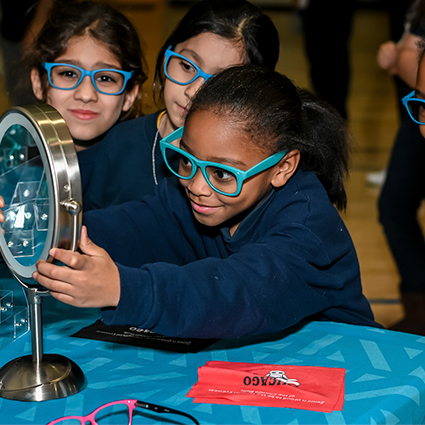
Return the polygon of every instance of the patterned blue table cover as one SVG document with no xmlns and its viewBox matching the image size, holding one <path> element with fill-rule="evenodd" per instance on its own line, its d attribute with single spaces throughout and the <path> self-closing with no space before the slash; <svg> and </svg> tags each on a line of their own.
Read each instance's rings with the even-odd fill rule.
<svg viewBox="0 0 425 425">
<path fill-rule="evenodd" d="M 197 354 L 184 354 L 71 337 L 80 328 L 94 322 L 99 316 L 99 310 L 80 309 L 61 304 L 48 295 L 43 301 L 44 331 L 44 352 L 64 355 L 75 361 L 85 373 L 89 385 L 81 392 L 64 399 L 39 402 L 23 402 L 0 399 L 0 424 L 45 424 L 54 419 L 67 415 L 85 415 L 106 402 L 134 398 L 186 411 L 196 417 L 203 424 L 421 424 L 425 422 L 425 337 L 377 329 L 326 322 L 311 322 L 292 333 L 284 332 L 276 334 L 230 341 L 221 341 Z M 197 369 L 211 360 L 346 368 L 345 401 L 343 412 L 324 413 L 294 409 L 193 403 L 186 395 L 197 379 Z M 31 353 L 31 338 L 29 332 L 0 351 L 0 367 L 15 358 Z M 190 423 L 175 417 L 142 412 L 137 417 L 137 423 Z"/>
</svg>

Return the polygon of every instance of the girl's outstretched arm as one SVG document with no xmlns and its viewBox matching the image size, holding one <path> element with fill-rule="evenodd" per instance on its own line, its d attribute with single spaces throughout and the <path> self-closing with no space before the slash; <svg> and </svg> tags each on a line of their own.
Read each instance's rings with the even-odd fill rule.
<svg viewBox="0 0 425 425">
<path fill-rule="evenodd" d="M 80 249 L 84 254 L 57 248 L 51 249 L 49 253 L 56 260 L 62 262 L 66 266 L 58 266 L 42 260 L 37 262 L 37 270 L 32 277 L 40 284 L 49 289 L 52 296 L 62 302 L 78 307 L 89 307 L 93 308 L 117 306 L 120 298 L 120 279 L 118 268 L 106 251 L 93 243 L 88 237 L 87 229 L 84 225 L 81 232 Z"/>
</svg>

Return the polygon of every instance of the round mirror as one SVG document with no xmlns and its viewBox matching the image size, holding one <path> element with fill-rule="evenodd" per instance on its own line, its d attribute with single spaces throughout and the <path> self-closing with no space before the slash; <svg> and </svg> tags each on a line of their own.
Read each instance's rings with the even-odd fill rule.
<svg viewBox="0 0 425 425">
<path fill-rule="evenodd" d="M 3 257 L 9 268 L 20 283 L 26 287 L 40 287 L 32 278 L 38 259 L 50 261 L 49 250 L 53 247 L 75 250 L 78 243 L 81 225 L 82 192 L 78 161 L 72 138 L 64 120 L 53 107 L 44 104 L 10 108 L 0 119 L 0 193 L 5 201 L 4 214 L 5 218 L 0 235 L 0 249 Z"/>
<path fill-rule="evenodd" d="M 12 360 L 0 369 L 0 397 L 24 401 L 40 401 L 66 397 L 82 390 L 87 384 L 82 370 L 71 360 L 61 355 L 43 353 L 41 296 L 47 294 L 48 290 L 39 285 L 32 277 L 39 259 L 54 261 L 48 254 L 52 246 L 75 250 L 79 240 L 81 224 L 82 194 L 78 160 L 71 135 L 63 119 L 53 107 L 46 105 L 31 105 L 26 107 L 16 107 L 7 111 L 0 119 L 0 193 L 6 202 L 3 211 L 5 217 L 0 234 L 0 250 L 4 260 L 15 277 L 27 290 L 30 307 L 30 322 L 32 346 L 32 355 Z"/>
</svg>

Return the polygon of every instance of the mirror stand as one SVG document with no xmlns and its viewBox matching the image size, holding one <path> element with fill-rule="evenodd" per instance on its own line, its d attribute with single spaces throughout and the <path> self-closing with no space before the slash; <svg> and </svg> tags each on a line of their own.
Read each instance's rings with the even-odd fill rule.
<svg viewBox="0 0 425 425">
<path fill-rule="evenodd" d="M 20 401 L 42 401 L 63 398 L 77 393 L 85 388 L 86 384 L 85 376 L 79 366 L 71 360 L 61 355 L 53 354 L 43 354 L 42 297 L 49 292 L 36 287 L 27 288 L 30 310 L 30 324 L 32 347 L 32 354 L 12 360 L 0 369 L 0 397 Z"/>
<path fill-rule="evenodd" d="M 49 292 L 32 278 L 38 259 L 48 261 L 51 247 L 73 250 L 77 248 L 81 227 L 82 191 L 79 164 L 72 137 L 64 120 L 54 108 L 46 104 L 12 108 L 0 117 L 0 148 L 7 152 L 7 161 L 0 162 L 0 185 L 7 208 L 4 212 L 5 218 L 0 227 L 0 250 L 6 264 L 16 279 L 27 290 L 30 315 L 30 327 L 32 343 L 32 354 L 14 359 L 0 369 L 0 397 L 20 401 L 40 401 L 63 398 L 77 393 L 85 388 L 86 380 L 82 371 L 72 360 L 60 355 L 43 353 L 43 333 L 41 303 L 43 296 Z"/>
</svg>

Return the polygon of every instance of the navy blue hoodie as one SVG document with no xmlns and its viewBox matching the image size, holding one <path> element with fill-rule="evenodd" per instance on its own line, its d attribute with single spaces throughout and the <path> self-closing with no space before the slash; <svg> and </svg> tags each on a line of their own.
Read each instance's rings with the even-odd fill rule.
<svg viewBox="0 0 425 425">
<path fill-rule="evenodd" d="M 121 296 L 117 308 L 103 310 L 103 321 L 107 324 L 132 324 L 167 336 L 209 338 L 232 338 L 244 335 L 283 330 L 303 320 L 325 320 L 376 327 L 369 304 L 362 293 L 359 264 L 351 238 L 342 220 L 315 174 L 298 170 L 285 186 L 275 191 L 243 220 L 232 237 L 226 227 L 207 227 L 197 222 L 191 211 L 190 205 L 176 178 L 162 180 L 153 196 L 101 210 L 89 211 L 84 217 L 90 237 L 95 243 L 106 249 L 118 266 L 121 280 Z"/>
</svg>

